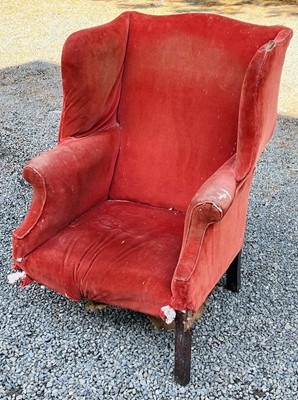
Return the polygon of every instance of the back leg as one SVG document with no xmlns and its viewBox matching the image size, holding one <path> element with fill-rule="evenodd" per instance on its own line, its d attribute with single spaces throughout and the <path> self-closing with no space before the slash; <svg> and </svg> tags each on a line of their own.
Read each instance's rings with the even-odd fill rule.
<svg viewBox="0 0 298 400">
<path fill-rule="evenodd" d="M 226 285 L 227 289 L 233 292 L 239 292 L 239 291 L 241 287 L 241 250 L 234 259 L 230 265 L 226 273 Z"/>
</svg>

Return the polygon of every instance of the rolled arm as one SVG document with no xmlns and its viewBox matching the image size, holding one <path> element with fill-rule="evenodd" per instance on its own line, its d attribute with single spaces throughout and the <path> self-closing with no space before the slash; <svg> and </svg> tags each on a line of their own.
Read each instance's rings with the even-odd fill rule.
<svg viewBox="0 0 298 400">
<path fill-rule="evenodd" d="M 235 158 L 233 156 L 207 180 L 198 191 L 193 198 L 187 210 L 185 222 L 183 242 L 179 260 L 176 268 L 172 282 L 172 292 L 174 295 L 177 284 L 181 281 L 185 282 L 189 280 L 196 266 L 196 262 L 198 257 L 205 232 L 208 226 L 221 220 L 232 204 L 235 194 L 237 185 L 233 166 Z"/>
<path fill-rule="evenodd" d="M 24 167 L 23 176 L 33 186 L 33 197 L 29 212 L 22 225 L 13 232 L 13 253 L 16 262 L 64 228 L 71 222 L 97 203 L 107 198 L 119 147 L 119 128 L 114 128 L 99 134 L 77 139 L 67 139 L 55 148 L 33 159 Z"/>
</svg>

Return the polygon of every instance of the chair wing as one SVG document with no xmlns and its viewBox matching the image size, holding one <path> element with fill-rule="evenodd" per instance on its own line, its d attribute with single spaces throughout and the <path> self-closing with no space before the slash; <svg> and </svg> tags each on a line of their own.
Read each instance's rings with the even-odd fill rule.
<svg viewBox="0 0 298 400">
<path fill-rule="evenodd" d="M 272 135 L 274 131 L 276 121 L 278 94 L 282 69 L 285 57 L 286 51 L 293 33 L 290 29 L 281 26 L 275 37 L 258 49 L 251 61 L 245 75 L 242 87 L 239 109 L 239 121 L 236 165 L 235 167 L 237 180 L 239 181 L 252 171 L 260 154 Z"/>
<path fill-rule="evenodd" d="M 80 31 L 73 34 L 68 38 L 64 46 L 62 57 L 63 106 L 59 132 L 59 140 L 69 137 L 89 135 L 117 124 L 117 110 L 120 96 L 129 25 L 129 14 L 123 14 L 113 21 L 105 25 Z"/>
</svg>

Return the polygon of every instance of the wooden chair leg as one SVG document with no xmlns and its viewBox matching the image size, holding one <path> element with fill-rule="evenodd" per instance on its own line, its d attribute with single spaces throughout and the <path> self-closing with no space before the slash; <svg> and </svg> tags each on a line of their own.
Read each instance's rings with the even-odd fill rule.
<svg viewBox="0 0 298 400">
<path fill-rule="evenodd" d="M 181 311 L 176 311 L 175 339 L 175 368 L 174 372 L 175 376 L 175 380 L 179 385 L 185 386 L 189 383 L 190 379 L 191 355 L 191 328 L 187 326 L 187 319 L 192 316 L 190 311 L 183 312 Z"/>
<path fill-rule="evenodd" d="M 239 292 L 239 291 L 241 287 L 241 251 L 240 251 L 230 265 L 226 273 L 226 285 L 227 289 L 233 292 Z"/>
</svg>

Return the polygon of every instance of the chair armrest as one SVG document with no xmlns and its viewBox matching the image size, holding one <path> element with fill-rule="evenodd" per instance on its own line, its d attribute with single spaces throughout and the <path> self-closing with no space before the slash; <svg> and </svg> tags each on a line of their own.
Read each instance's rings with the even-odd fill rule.
<svg viewBox="0 0 298 400">
<path fill-rule="evenodd" d="M 236 182 L 233 165 L 234 166 L 235 157 L 232 157 L 210 177 L 206 181 L 197 192 L 193 198 L 187 210 L 185 222 L 183 242 L 179 260 L 172 281 L 172 293 L 174 293 L 177 281 L 188 281 L 190 278 L 196 266 L 196 261 L 200 251 L 205 232 L 208 226 L 221 220 L 232 204 L 236 190 Z"/>
<path fill-rule="evenodd" d="M 20 259 L 60 231 L 75 219 L 99 202 L 107 199 L 109 189 L 119 148 L 119 128 L 114 128 L 96 135 L 75 139 L 66 139 L 60 145 L 30 161 L 24 168 L 23 177 L 33 186 L 33 196 L 31 206 L 27 216 L 21 226 L 16 229 L 13 234 L 13 253 L 15 260 Z"/>
</svg>

